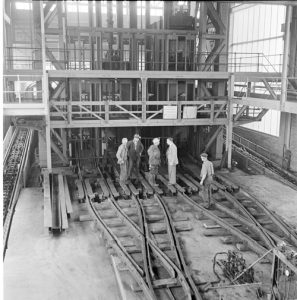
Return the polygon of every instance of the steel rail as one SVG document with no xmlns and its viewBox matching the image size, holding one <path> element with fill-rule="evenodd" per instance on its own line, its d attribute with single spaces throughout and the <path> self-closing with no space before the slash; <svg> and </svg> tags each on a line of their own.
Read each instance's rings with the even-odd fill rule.
<svg viewBox="0 0 297 300">
<path fill-rule="evenodd" d="M 240 215 L 234 211 L 218 203 L 215 203 L 214 206 L 217 209 L 228 215 L 232 218 L 239 222 L 245 226 L 257 232 L 258 229 L 256 225 L 252 223 L 247 219 L 244 216 Z M 283 242 L 283 239 L 276 235 L 276 234 L 265 228 L 263 228 L 273 239 L 277 244 Z"/>
<path fill-rule="evenodd" d="M 219 217 L 199 204 L 189 197 L 184 193 L 178 192 L 177 194 L 187 203 L 197 209 L 203 212 L 204 216 L 205 215 L 216 222 L 232 234 L 236 236 L 240 240 L 244 240 L 249 247 L 249 248 L 259 255 L 263 255 L 267 250 L 266 248 L 260 245 L 254 240 L 246 234 L 241 231 Z"/>
<path fill-rule="evenodd" d="M 181 269 L 182 265 L 182 261 L 181 260 L 180 255 L 177 248 L 180 245 L 177 245 L 177 243 L 179 244 L 176 240 L 176 234 L 172 219 L 168 215 L 168 211 L 167 207 L 164 207 L 164 205 L 163 201 L 161 201 L 160 197 L 159 197 L 155 194 L 154 193 L 154 198 L 158 203 L 162 210 L 165 218 L 165 220 L 167 227 L 167 231 L 170 238 L 171 244 L 171 249 L 175 251 L 174 252 L 176 258 L 176 262 L 177 266 Z"/>
<path fill-rule="evenodd" d="M 141 213 L 140 218 L 144 220 L 144 229 L 146 229 L 142 231 L 146 240 L 147 241 L 146 237 L 150 237 L 151 235 L 151 233 L 148 227 L 148 223 L 147 223 L 145 210 L 143 204 L 137 196 L 136 197 L 132 195 L 132 200 L 133 198 L 136 202 L 140 212 Z M 166 292 L 170 299 L 175 300 L 175 298 L 169 286 L 166 287 Z M 151 264 L 150 265 L 150 269 L 152 277 L 153 279 L 154 277 L 154 273 Z M 148 250 L 149 252 L 149 249 Z"/>
<path fill-rule="evenodd" d="M 287 238 L 289 242 L 297 247 L 297 233 L 295 233 L 293 229 L 287 224 L 278 216 L 273 212 L 268 209 L 263 203 L 251 195 L 241 188 L 240 187 L 241 192 L 246 195 L 249 199 L 253 200 L 265 214 L 278 228 L 280 228 Z M 271 233 L 260 225 L 265 232 L 274 240 L 277 241 L 277 236 L 273 233 Z M 195 176 L 192 171 L 187 168 L 186 167 L 186 171 L 191 175 L 195 177 Z M 227 195 L 233 196 L 228 198 L 233 200 L 234 196 L 229 193 Z M 204 211 L 206 210 L 203 207 Z M 226 192 L 224 191 L 222 190 L 222 192 Z M 238 199 L 237 201 L 236 201 L 238 204 Z M 221 208 L 220 206 L 217 208 Z"/>
<path fill-rule="evenodd" d="M 223 196 L 237 209 L 241 211 L 244 215 L 251 223 L 255 225 L 255 227 L 250 227 L 252 228 L 257 232 L 264 242 L 268 248 L 269 249 L 270 249 L 276 246 L 276 244 L 263 227 L 248 210 L 244 207 L 242 203 L 241 203 L 232 195 L 229 192 L 220 190 L 219 189 L 218 193 Z"/>
<path fill-rule="evenodd" d="M 173 261 L 161 250 L 160 249 L 156 243 L 151 237 L 147 236 L 146 238 L 155 256 L 162 262 L 169 273 L 173 277 L 177 276 L 178 279 L 185 293 L 188 300 L 192 300 L 191 294 L 191 290 L 183 273 Z M 130 219 L 124 211 L 123 211 L 112 197 L 110 197 L 109 200 L 111 204 L 115 207 L 118 212 L 122 217 L 124 219 L 130 224 L 131 228 L 135 233 L 142 234 L 142 233 L 139 227 L 134 221 Z"/>
<path fill-rule="evenodd" d="M 145 216 L 143 208 L 140 204 L 139 199 L 135 199 L 137 198 L 133 196 L 132 197 L 137 204 L 137 208 L 138 212 L 140 229 L 142 233 L 141 238 L 141 244 L 144 267 L 144 270 L 146 279 L 149 289 L 151 289 L 155 296 L 156 297 L 153 287 L 152 281 L 151 278 L 154 278 L 154 274 L 152 269 L 150 257 L 150 251 L 148 243 L 146 237 L 149 235 L 147 225 L 145 221 Z"/>
<path fill-rule="evenodd" d="M 162 252 L 155 242 L 151 239 L 149 235 L 142 231 L 137 224 L 128 217 L 122 210 L 116 202 L 111 193 L 110 192 L 110 196 L 107 200 L 115 207 L 119 217 L 127 223 L 137 236 L 142 235 L 145 239 L 154 254 L 163 264 L 165 268 L 173 279 L 177 276 L 180 283 L 186 295 L 186 299 L 191 300 L 191 291 L 186 279 L 184 275 L 180 269 L 176 266 L 166 254 Z M 97 168 L 102 178 L 105 179 L 98 165 Z M 137 200 L 134 196 L 134 201 L 137 202 Z M 139 212 L 144 213 L 143 210 Z M 107 189 L 110 189 L 109 185 Z M 140 285 L 141 289 L 143 287 Z M 144 215 L 141 217 L 144 218 Z M 133 200 L 133 195 L 132 198 Z"/>
<path fill-rule="evenodd" d="M 280 228 L 292 244 L 293 243 L 297 248 L 297 233 L 295 233 L 293 229 L 287 224 L 277 215 L 266 207 L 263 203 L 254 197 L 244 190 L 241 189 L 242 192 L 257 204 L 270 219 Z"/>
<path fill-rule="evenodd" d="M 108 245 L 112 247 L 117 254 L 122 260 L 126 265 L 130 271 L 133 277 L 139 285 L 145 296 L 149 300 L 156 300 L 155 294 L 148 286 L 146 282 L 143 277 L 144 273 L 140 267 L 132 258 L 121 244 L 119 240 L 116 236 L 108 227 L 103 218 L 99 215 L 94 206 L 91 199 L 89 197 L 86 192 L 86 187 L 83 181 L 83 185 L 87 199 L 87 202 L 89 210 L 94 219 L 104 233 L 108 240 Z"/>
<path fill-rule="evenodd" d="M 175 252 L 177 253 L 178 263 L 181 269 L 184 273 L 188 283 L 191 288 L 196 300 L 202 300 L 202 298 L 194 282 L 189 269 L 185 262 L 185 260 L 178 239 L 177 235 L 171 215 L 168 208 L 167 207 L 163 200 L 159 195 L 155 194 L 154 193 L 154 197 L 162 208 L 170 237 L 172 240 L 174 247 Z"/>
</svg>

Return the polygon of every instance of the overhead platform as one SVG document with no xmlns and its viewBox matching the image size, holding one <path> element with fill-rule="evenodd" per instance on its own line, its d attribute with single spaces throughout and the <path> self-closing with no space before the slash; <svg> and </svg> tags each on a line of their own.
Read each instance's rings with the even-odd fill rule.
<svg viewBox="0 0 297 300">
<path fill-rule="evenodd" d="M 3 114 L 7 116 L 27 116 L 29 115 L 42 116 L 46 115 L 48 111 L 43 103 L 3 103 Z"/>
<path fill-rule="evenodd" d="M 189 126 L 198 125 L 196 126 L 205 125 L 226 125 L 228 121 L 226 118 L 216 119 L 211 123 L 208 118 L 202 119 L 192 119 L 172 120 L 157 119 L 147 120 L 145 123 L 140 120 L 133 120 L 129 119 L 125 120 L 110 120 L 107 122 L 103 120 L 93 119 L 95 120 L 82 120 L 72 121 L 70 124 L 66 121 L 51 121 L 51 128 L 90 128 L 95 127 L 93 128 L 100 127 L 134 127 L 145 126 L 143 127 L 150 126 L 154 127 L 167 126 Z"/>
<path fill-rule="evenodd" d="M 247 78 L 249 82 L 257 82 L 262 79 L 266 79 L 269 81 L 275 81 L 276 78 L 279 78 L 281 81 L 281 73 L 275 72 L 234 72 L 234 77 L 235 81 L 247 81 Z"/>
<path fill-rule="evenodd" d="M 275 110 L 282 111 L 290 113 L 294 113 L 297 114 L 297 100 L 296 102 L 290 101 L 286 101 L 283 108 L 281 108 L 281 104 L 279 100 L 266 99 L 260 98 L 247 97 L 243 97 L 239 99 L 233 99 L 233 103 L 238 104 L 251 106 Z"/>
<path fill-rule="evenodd" d="M 166 79 L 170 78 L 185 79 L 207 79 L 211 80 L 216 79 L 221 80 L 223 79 L 228 80 L 230 75 L 228 72 L 222 72 L 188 71 L 180 71 L 176 72 L 172 71 L 146 71 L 114 70 L 49 70 L 47 75 L 51 78 L 97 78 L 95 79 L 102 78 L 137 78 L 135 79 L 144 78 L 149 78 Z"/>
</svg>

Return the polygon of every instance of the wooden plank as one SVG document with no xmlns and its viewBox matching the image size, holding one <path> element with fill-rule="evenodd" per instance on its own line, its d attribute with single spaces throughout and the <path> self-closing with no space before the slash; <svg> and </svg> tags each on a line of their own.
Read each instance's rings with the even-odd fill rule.
<svg viewBox="0 0 297 300">
<path fill-rule="evenodd" d="M 201 182 L 199 182 L 192 177 L 192 176 L 188 174 L 184 174 L 184 178 L 185 177 L 189 180 L 196 186 L 197 186 L 200 191 L 203 187 L 200 183 Z"/>
<path fill-rule="evenodd" d="M 216 174 L 216 177 L 221 181 L 222 181 L 223 184 L 229 186 L 227 187 L 231 187 L 234 191 L 238 191 L 239 189 L 238 185 L 237 185 L 231 181 L 227 178 L 220 174 Z"/>
<path fill-rule="evenodd" d="M 52 227 L 52 210 L 51 199 L 50 184 L 49 173 L 47 170 L 43 172 L 44 181 L 43 179 L 44 198 L 44 226 L 50 228 Z"/>
<path fill-rule="evenodd" d="M 152 188 L 151 187 L 144 178 L 140 175 L 140 177 L 139 175 L 140 181 L 144 188 L 147 194 L 152 195 L 154 192 Z"/>
<path fill-rule="evenodd" d="M 136 196 L 137 195 L 139 195 L 139 191 L 135 188 L 133 184 L 131 182 L 129 183 L 128 184 L 128 185 L 132 193 L 132 194 Z"/>
<path fill-rule="evenodd" d="M 114 197 L 117 198 L 119 197 L 119 194 L 115 187 L 111 178 L 107 178 L 107 183 Z"/>
<path fill-rule="evenodd" d="M 168 183 L 168 179 L 167 181 L 162 175 L 158 174 L 157 177 L 171 192 L 172 194 L 176 194 L 176 188 L 172 185 L 168 185 L 169 181 Z"/>
<path fill-rule="evenodd" d="M 61 225 L 62 229 L 67 229 L 68 227 L 68 222 L 66 210 L 66 204 L 65 197 L 63 174 L 58 174 L 58 180 L 59 198 L 59 202 L 61 210 L 61 221 L 62 219 Z"/>
<path fill-rule="evenodd" d="M 95 193 L 94 193 L 88 178 L 84 180 L 88 196 L 90 199 L 94 199 L 95 197 Z"/>
<path fill-rule="evenodd" d="M 131 193 L 129 189 L 126 184 L 120 183 L 120 185 L 122 188 L 124 192 L 128 197 L 129 195 L 130 197 Z"/>
<path fill-rule="evenodd" d="M 152 187 L 155 192 L 161 195 L 162 194 L 163 194 L 162 188 L 161 190 L 158 186 L 154 186 Z M 148 182 L 149 180 L 149 173 L 147 172 L 143 173 L 145 174 L 145 178 Z"/>
<path fill-rule="evenodd" d="M 68 214 L 73 213 L 73 209 L 72 207 L 70 194 L 69 190 L 66 176 L 64 176 L 64 186 L 65 194 L 66 206 L 66 210 Z"/>
<path fill-rule="evenodd" d="M 174 187 L 177 188 L 175 189 L 181 192 L 182 193 L 186 192 L 185 191 L 185 188 L 176 183 L 175 185 L 174 183 Z M 168 181 L 169 179 L 168 175 L 165 175 L 165 177 Z"/>
<path fill-rule="evenodd" d="M 109 197 L 110 194 L 108 188 L 105 183 L 104 179 L 102 178 L 98 178 L 98 181 L 100 185 L 103 192 L 104 197 L 107 197 L 105 198 Z"/>
<path fill-rule="evenodd" d="M 195 185 L 188 179 L 184 176 L 182 174 L 178 173 L 177 176 L 177 177 L 185 183 L 188 187 L 192 189 L 192 191 L 196 191 L 195 192 L 199 191 L 198 187 Z"/>
<path fill-rule="evenodd" d="M 79 200 L 83 200 L 85 196 L 81 180 L 80 179 L 76 179 L 78 180 L 75 180 L 75 183 L 77 188 L 78 194 L 78 198 Z"/>
<path fill-rule="evenodd" d="M 226 186 L 225 186 L 214 180 L 212 184 L 212 188 L 213 190 L 217 189 L 226 190 Z"/>
</svg>

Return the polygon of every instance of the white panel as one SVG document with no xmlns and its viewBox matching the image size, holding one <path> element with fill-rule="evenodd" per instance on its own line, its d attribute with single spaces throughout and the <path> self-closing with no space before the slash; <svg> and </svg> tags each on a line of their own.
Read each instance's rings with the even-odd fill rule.
<svg viewBox="0 0 297 300">
<path fill-rule="evenodd" d="M 280 115 L 280 112 L 278 111 L 273 110 L 269 110 L 264 116 L 260 122 L 255 122 L 247 124 L 242 126 L 250 129 L 258 131 L 275 136 L 279 136 Z"/>
<path fill-rule="evenodd" d="M 249 41 L 254 39 L 252 30 L 253 28 L 253 21 L 254 7 L 253 7 L 248 10 L 248 21 L 246 31 L 247 29 L 247 41 Z"/>
<path fill-rule="evenodd" d="M 260 39 L 264 38 L 264 34 L 265 34 L 264 30 L 265 22 L 265 13 L 266 15 L 265 5 L 259 5 L 259 10 L 260 10 L 259 14 L 259 18 L 258 23 L 259 24 L 258 29 L 258 39 Z"/>
<path fill-rule="evenodd" d="M 233 42 L 235 43 L 239 42 L 238 29 L 239 19 L 240 15 L 238 13 L 234 13 L 233 17 L 234 15 L 233 31 L 234 36 L 233 37 Z"/>
<path fill-rule="evenodd" d="M 253 30 L 252 28 L 253 36 L 253 40 L 255 40 L 259 39 L 259 31 L 261 31 L 261 27 L 259 25 L 260 21 L 262 18 L 259 13 L 260 12 L 260 8 L 259 6 L 255 6 L 254 9 L 254 13 Z"/>
<path fill-rule="evenodd" d="M 273 6 L 272 4 L 271 18 L 270 22 L 271 32 L 270 37 L 272 37 L 277 36 L 278 30 L 277 31 L 278 19 L 278 13 L 279 7 L 277 6 Z"/>
<path fill-rule="evenodd" d="M 269 38 L 270 36 L 271 29 L 270 24 L 271 26 L 271 6 L 267 5 L 266 13 L 265 17 L 264 34 L 264 38 Z"/>
<path fill-rule="evenodd" d="M 238 41 L 242 42 L 243 41 L 247 41 L 247 26 L 248 17 L 246 11 L 241 11 L 240 17 L 239 21 L 237 25 L 239 27 L 237 27 L 239 32 L 239 36 Z"/>
</svg>

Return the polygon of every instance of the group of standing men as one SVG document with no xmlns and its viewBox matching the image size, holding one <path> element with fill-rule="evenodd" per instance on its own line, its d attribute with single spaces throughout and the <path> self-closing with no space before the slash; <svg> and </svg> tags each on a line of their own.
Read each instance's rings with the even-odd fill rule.
<svg viewBox="0 0 297 300">
<path fill-rule="evenodd" d="M 139 181 L 139 168 L 141 156 L 144 149 L 144 147 L 140 140 L 140 136 L 137 134 L 135 134 L 133 140 L 129 141 L 125 138 L 122 139 L 122 143 L 119 147 L 116 156 L 118 160 L 118 164 L 120 165 L 120 183 L 125 184 L 129 183 L 132 177 L 133 170 L 136 177 L 136 183 L 140 182 Z M 157 186 L 156 181 L 156 176 L 158 173 L 158 169 L 161 163 L 161 155 L 159 147 L 160 142 L 160 138 L 153 138 L 153 144 L 148 148 L 149 164 L 149 171 L 150 178 L 149 180 L 151 185 Z M 173 140 L 170 136 L 167 140 L 168 148 L 166 153 L 168 165 L 169 186 L 170 185 L 176 184 L 176 166 L 178 163 L 177 152 L 177 148 L 175 144 L 174 145 Z"/>
<path fill-rule="evenodd" d="M 135 134 L 133 140 L 129 141 L 126 137 L 122 139 L 122 144 L 120 145 L 116 154 L 120 168 L 120 184 L 126 184 L 130 182 L 133 171 L 134 171 L 136 178 L 136 183 L 139 183 L 139 168 L 141 157 L 144 147 L 140 140 L 139 134 Z M 202 195 L 207 208 L 210 207 L 212 198 L 211 191 L 211 186 L 213 179 L 212 180 L 214 174 L 213 165 L 207 158 L 207 154 L 202 152 L 201 157 L 203 162 L 201 172 L 201 179 L 200 183 L 203 187 Z M 158 174 L 159 167 L 161 163 L 161 153 L 159 148 L 160 138 L 154 138 L 147 152 L 149 157 L 149 181 L 152 186 L 158 186 L 156 183 L 156 177 Z M 173 137 L 167 137 L 167 143 L 168 147 L 166 153 L 168 168 L 168 178 L 169 180 L 168 185 L 172 185 L 176 184 L 176 167 L 178 163 L 177 148 L 173 141 Z"/>
</svg>

